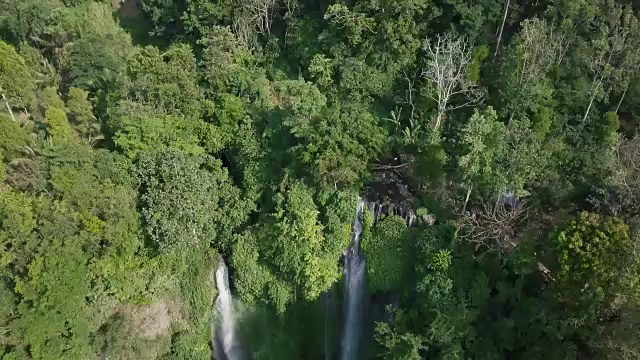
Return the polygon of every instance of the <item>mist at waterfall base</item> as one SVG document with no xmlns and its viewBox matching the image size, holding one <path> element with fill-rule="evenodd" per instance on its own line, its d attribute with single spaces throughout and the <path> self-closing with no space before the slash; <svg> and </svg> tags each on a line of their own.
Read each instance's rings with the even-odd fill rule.
<svg viewBox="0 0 640 360">
<path fill-rule="evenodd" d="M 293 359 L 342 360 L 365 359 L 374 350 L 375 344 L 373 340 L 374 321 L 384 321 L 379 313 L 384 311 L 384 304 L 374 304 L 375 311 L 370 303 L 365 283 L 366 275 L 365 260 L 360 248 L 364 211 L 369 210 L 375 222 L 387 212 L 378 203 L 367 203 L 358 199 L 352 227 L 350 246 L 345 250 L 343 261 L 343 279 L 314 301 L 298 301 L 290 304 L 284 314 L 276 314 L 273 309 L 257 306 L 247 306 L 236 301 L 231 301 L 231 312 L 227 301 L 216 300 L 216 321 L 214 325 L 214 355 L 216 359 L 239 360 L 272 360 Z M 403 216 L 409 225 L 416 216 L 412 213 L 400 214 L 399 209 L 388 213 Z M 224 334 L 232 334 L 227 347 L 236 351 L 229 354 L 224 352 Z M 223 322 L 224 314 L 231 314 L 229 322 Z M 221 282 L 223 289 L 228 289 L 228 280 Z M 230 331 L 223 324 L 236 326 Z M 223 291 L 219 293 L 231 295 L 228 291 Z M 222 261 L 218 270 L 224 266 Z M 226 266 L 223 273 L 227 274 Z"/>
<path fill-rule="evenodd" d="M 215 283 L 218 290 L 212 323 L 212 336 L 213 358 L 220 360 L 253 360 L 310 359 L 321 354 L 327 359 L 335 359 L 335 345 L 340 343 L 332 338 L 340 335 L 340 313 L 337 309 L 340 303 L 336 297 L 337 287 L 335 286 L 314 302 L 298 302 L 290 305 L 284 314 L 276 314 L 272 309 L 256 306 L 246 306 L 233 298 L 229 285 L 229 274 L 224 260 L 220 257 L 215 274 Z"/>
</svg>

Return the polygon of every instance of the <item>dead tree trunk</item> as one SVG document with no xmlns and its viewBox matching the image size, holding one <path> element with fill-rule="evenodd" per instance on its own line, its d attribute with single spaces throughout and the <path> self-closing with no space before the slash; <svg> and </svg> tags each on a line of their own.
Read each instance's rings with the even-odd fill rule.
<svg viewBox="0 0 640 360">
<path fill-rule="evenodd" d="M 589 104 L 585 113 L 582 119 L 582 123 L 584 123 L 588 117 L 589 114 L 596 96 L 595 91 L 591 96 Z"/>
<path fill-rule="evenodd" d="M 5 103 L 7 109 L 11 117 L 14 122 L 16 121 L 15 117 L 13 113 L 6 97 L 4 93 L 2 93 L 2 97 Z"/>
<path fill-rule="evenodd" d="M 505 7 L 503 18 L 500 28 L 497 41 L 494 57 L 496 57 L 499 50 L 500 45 L 502 36 L 503 34 L 504 27 L 508 13 L 509 8 L 510 4 L 510 0 L 507 0 Z"/>
<path fill-rule="evenodd" d="M 466 196 L 462 211 L 463 216 L 464 216 L 469 199 L 472 191 L 472 186 L 469 186 L 467 190 Z"/>
<path fill-rule="evenodd" d="M 628 83 L 627 83 L 619 101 L 616 108 L 615 112 L 618 113 L 618 112 L 625 97 L 628 90 L 630 84 Z"/>
</svg>

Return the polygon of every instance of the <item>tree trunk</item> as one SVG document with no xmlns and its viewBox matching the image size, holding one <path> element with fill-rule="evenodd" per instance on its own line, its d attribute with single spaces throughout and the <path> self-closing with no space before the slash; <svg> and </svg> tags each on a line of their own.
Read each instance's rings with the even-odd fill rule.
<svg viewBox="0 0 640 360">
<path fill-rule="evenodd" d="M 436 131 L 438 130 L 441 124 L 443 115 L 444 115 L 444 112 L 439 110 L 437 115 L 436 122 L 434 127 Z"/>
<path fill-rule="evenodd" d="M 7 109 L 13 121 L 15 122 L 16 120 L 10 106 L 6 97 L 4 93 L 2 93 L 2 97 L 5 103 Z"/>
<path fill-rule="evenodd" d="M 467 190 L 467 192 L 465 200 L 462 211 L 462 215 L 464 216 L 469 199 L 472 191 L 472 186 L 469 186 Z"/>
<path fill-rule="evenodd" d="M 582 122 L 583 123 L 585 122 L 590 112 L 590 110 L 592 107 L 593 103 L 595 99 L 596 94 L 595 89 L 592 95 L 587 109 L 583 117 Z"/>
<path fill-rule="evenodd" d="M 617 114 L 625 97 L 628 90 L 630 84 L 628 82 L 618 103 L 615 111 L 616 113 Z"/>
<path fill-rule="evenodd" d="M 499 49 L 506 19 L 508 14 L 508 10 L 510 5 L 510 0 L 507 0 L 505 7 L 503 18 L 500 28 L 496 46 L 494 57 L 496 57 Z"/>
</svg>

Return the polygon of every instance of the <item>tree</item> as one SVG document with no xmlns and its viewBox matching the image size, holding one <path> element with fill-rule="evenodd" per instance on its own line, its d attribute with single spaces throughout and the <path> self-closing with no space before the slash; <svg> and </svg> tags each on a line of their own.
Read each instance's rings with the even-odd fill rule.
<svg viewBox="0 0 640 360">
<path fill-rule="evenodd" d="M 466 39 L 451 33 L 435 36 L 435 42 L 428 38 L 425 42 L 425 50 L 427 54 L 426 62 L 422 75 L 427 81 L 428 96 L 437 104 L 437 113 L 432 127 L 434 132 L 438 132 L 446 113 L 478 102 L 482 96 L 475 84 L 469 82 L 467 74 L 472 58 L 472 48 Z M 462 103 L 453 105 L 452 101 L 458 96 L 462 98 Z"/>
<path fill-rule="evenodd" d="M 149 17 L 154 28 L 152 34 L 158 36 L 170 36 L 175 34 L 181 30 L 179 21 L 183 11 L 184 11 L 184 4 L 171 1 L 161 0 L 151 0 L 143 3 L 142 8 L 147 15 Z"/>
<path fill-rule="evenodd" d="M 135 158 L 140 152 L 153 150 L 159 146 L 170 147 L 194 155 L 201 155 L 206 152 L 201 145 L 197 125 L 210 126 L 199 121 L 171 115 L 163 115 L 145 114 L 129 108 L 129 114 L 122 117 L 112 117 L 110 124 L 112 129 L 115 133 L 114 142 L 121 151 L 131 158 Z M 123 105 L 129 105 L 126 101 Z"/>
<path fill-rule="evenodd" d="M 294 182 L 283 189 L 283 193 L 276 195 L 276 212 L 270 215 L 266 226 L 259 236 L 259 246 L 266 259 L 278 269 L 276 276 L 300 289 L 304 298 L 308 300 L 315 300 L 334 283 L 338 280 L 340 273 L 338 269 L 338 261 L 341 255 L 341 250 L 334 247 L 329 244 L 323 233 L 323 227 L 318 220 L 319 213 L 314 203 L 311 190 L 301 182 Z"/>
<path fill-rule="evenodd" d="M 68 92 L 66 105 L 70 113 L 73 117 L 74 126 L 83 137 L 95 137 L 99 135 L 99 126 L 96 130 L 96 119 L 93 113 L 93 108 L 91 103 L 88 98 L 89 94 L 87 91 L 75 87 L 71 87 Z"/>
<path fill-rule="evenodd" d="M 637 72 L 640 68 L 640 39 L 638 36 L 638 18 L 626 12 L 623 20 L 629 22 L 629 46 L 625 52 L 621 54 L 622 58 L 619 62 L 618 68 L 614 75 L 616 78 L 614 81 L 616 85 L 622 82 L 622 93 L 616 107 L 615 112 L 618 113 L 627 93 L 631 83 L 635 77 Z"/>
<path fill-rule="evenodd" d="M 235 9 L 231 1 L 225 0 L 214 3 L 204 0 L 197 0 L 188 2 L 185 9 L 180 18 L 182 24 L 187 32 L 200 39 L 217 27 L 222 24 L 231 24 L 232 20 L 232 14 Z"/>
<path fill-rule="evenodd" d="M 364 13 L 357 10 L 353 11 L 343 4 L 334 4 L 329 7 L 325 13 L 324 18 L 327 21 L 334 27 L 339 27 L 344 33 L 344 35 L 352 46 L 355 46 L 361 43 L 363 39 L 363 35 L 368 32 L 372 32 L 375 22 L 373 18 L 369 17 Z"/>
<path fill-rule="evenodd" d="M 366 258 L 367 282 L 373 291 L 389 292 L 400 288 L 401 282 L 406 276 L 406 267 L 408 256 L 407 237 L 407 225 L 402 217 L 396 216 L 389 216 L 376 224 L 369 238 L 363 238 L 361 242 L 362 249 Z"/>
<path fill-rule="evenodd" d="M 467 187 L 467 201 L 473 185 L 483 191 L 487 191 L 491 196 L 496 195 L 506 190 L 507 185 L 503 174 L 498 166 L 500 160 L 504 155 L 504 146 L 507 134 L 504 124 L 498 121 L 496 112 L 491 108 L 483 112 L 476 111 L 462 131 L 461 141 L 466 150 L 466 154 L 459 158 L 458 165 L 461 176 Z"/>
<path fill-rule="evenodd" d="M 247 46 L 240 41 L 237 36 L 233 34 L 229 28 L 214 26 L 198 43 L 204 47 L 202 59 L 203 77 L 208 84 L 207 91 L 213 94 L 225 92 L 243 97 L 252 95 L 260 92 L 260 84 L 264 82 L 262 71 L 254 67 L 256 60 Z"/>
<path fill-rule="evenodd" d="M 638 273 L 640 269 L 638 259 L 635 254 L 633 241 L 629 235 L 628 226 L 620 219 L 587 212 L 582 212 L 551 236 L 554 255 L 557 262 L 558 291 L 563 302 L 572 307 L 581 309 L 576 315 L 588 317 L 586 320 L 594 321 L 600 312 L 617 297 L 627 295 L 636 296 L 638 285 Z"/>
<path fill-rule="evenodd" d="M 203 113 L 203 95 L 202 90 L 198 85 L 198 78 L 196 61 L 190 46 L 182 44 L 172 46 L 162 54 L 159 49 L 149 46 L 142 48 L 136 49 L 127 64 L 127 74 L 130 82 L 123 92 L 122 98 L 136 101 L 155 108 L 162 112 L 174 115 L 181 115 L 187 117 L 199 118 Z"/>
<path fill-rule="evenodd" d="M 95 328 L 91 301 L 86 300 L 91 291 L 91 278 L 88 263 L 88 255 L 82 249 L 88 239 L 87 234 L 82 232 L 77 219 L 77 215 L 67 204 L 46 198 L 31 198 L 22 194 L 3 190 L 0 194 L 0 218 L 3 225 L 0 234 L 2 245 L 2 275 L 16 285 L 10 290 L 15 293 L 16 305 L 12 318 L 3 324 L 7 332 L 17 339 L 14 345 L 17 349 L 28 349 L 32 359 L 45 359 L 50 356 L 76 358 L 94 356 L 90 344 L 90 334 Z"/>
<path fill-rule="evenodd" d="M 429 348 L 423 344 L 427 341 L 423 337 L 417 334 L 409 333 L 396 333 L 388 324 L 384 323 L 378 322 L 375 329 L 375 339 L 385 350 L 383 354 L 383 359 L 406 360 L 422 360 L 421 352 Z"/>
<path fill-rule="evenodd" d="M 545 142 L 540 133 L 538 127 L 530 122 L 527 118 L 521 119 L 512 119 L 507 126 L 507 135 L 505 140 L 503 156 L 499 162 L 501 171 L 504 173 L 509 190 L 513 192 L 517 197 L 524 197 L 530 194 L 529 189 L 540 183 L 538 182 L 551 172 L 550 171 L 555 164 L 550 151 L 546 146 L 550 141 Z"/>
<path fill-rule="evenodd" d="M 270 271 L 268 267 L 261 263 L 260 255 L 257 247 L 256 240 L 252 234 L 246 233 L 237 238 L 233 248 L 232 265 L 237 272 L 235 284 L 238 293 L 242 300 L 249 304 L 264 303 L 272 305 L 278 313 L 284 313 L 288 305 L 293 301 L 294 289 L 289 283 L 278 278 L 275 274 Z"/>
<path fill-rule="evenodd" d="M 545 173 L 550 162 L 549 154 L 537 138 L 528 120 L 512 120 L 508 127 L 498 120 L 495 110 L 490 107 L 483 112 L 475 112 L 461 131 L 461 144 L 465 152 L 458 160 L 460 174 L 466 184 L 475 184 L 482 195 L 492 200 L 506 192 L 513 192 L 518 198 L 528 195 L 526 188 L 532 184 Z M 467 201 L 471 191 L 471 186 L 467 185 Z"/>
<path fill-rule="evenodd" d="M 0 151 L 8 162 L 23 155 L 27 150 L 27 148 L 30 144 L 29 138 L 27 132 L 19 125 L 7 116 L 0 113 L 0 133 L 2 133 L 2 137 L 0 137 Z"/>
<path fill-rule="evenodd" d="M 92 90 L 100 87 L 106 82 L 110 82 L 115 74 L 121 73 L 123 70 L 126 51 L 130 48 L 129 39 L 124 39 L 114 38 L 110 36 L 99 37 L 95 36 L 87 36 L 77 41 L 69 51 L 68 60 L 69 75 L 73 80 L 73 85 L 78 87 Z"/>
<path fill-rule="evenodd" d="M 265 188 L 266 188 L 269 174 L 267 170 L 270 166 L 264 159 L 266 156 L 264 146 L 255 129 L 248 121 L 244 121 L 234 133 L 234 137 L 230 152 L 231 157 L 234 159 L 234 165 L 230 170 L 235 179 L 240 177 L 241 187 L 248 202 L 256 203 Z"/>
<path fill-rule="evenodd" d="M 258 44 L 257 40 L 258 35 L 270 35 L 272 24 L 275 18 L 279 14 L 278 8 L 281 4 L 281 0 L 242 0 L 237 3 L 237 6 L 234 12 L 234 17 L 233 21 L 234 31 L 240 40 L 245 44 L 252 47 Z M 291 12 L 294 1 L 284 1 L 288 6 L 288 12 Z"/>
<path fill-rule="evenodd" d="M 57 109 L 65 111 L 66 107 L 64 102 L 58 93 L 57 88 L 49 86 L 44 89 L 41 94 L 41 101 L 43 108 L 48 109 Z"/>
<path fill-rule="evenodd" d="M 20 56 L 12 46 L 0 40 L 0 94 L 8 112 L 12 115 L 11 108 L 24 108 L 30 105 L 34 95 L 36 85 L 31 72 L 27 66 L 24 59 Z"/>
<path fill-rule="evenodd" d="M 239 195 L 239 190 L 232 185 L 225 170 L 217 160 L 201 156 L 192 156 L 178 150 L 170 149 L 159 149 L 141 153 L 134 167 L 134 172 L 139 182 L 141 212 L 146 234 L 161 251 L 184 250 L 197 244 L 216 243 L 220 244 L 233 228 L 243 221 L 245 214 Z"/>
<path fill-rule="evenodd" d="M 42 35 L 50 24 L 53 17 L 52 13 L 56 8 L 60 8 L 63 4 L 57 0 L 29 0 L 31 1 L 13 2 L 3 2 L 0 6 L 0 23 L 5 36 L 16 42 L 23 41 Z"/>
<path fill-rule="evenodd" d="M 91 312 L 84 298 L 90 293 L 90 287 L 86 255 L 81 251 L 82 237 L 76 236 L 66 239 L 64 246 L 51 244 L 51 248 L 46 253 L 35 257 L 28 267 L 28 273 L 24 277 L 16 279 L 16 293 L 20 295 L 22 302 L 18 307 L 21 317 L 12 324 L 12 330 L 23 338 L 24 343 L 30 347 L 30 351 L 36 359 L 45 359 L 50 356 L 75 358 L 92 356 L 92 350 L 89 345 L 89 334 L 93 326 Z M 72 336 L 64 334 L 68 331 Z"/>
<path fill-rule="evenodd" d="M 286 112 L 282 123 L 287 126 L 287 130 L 295 140 L 295 144 L 286 151 L 294 156 L 296 170 L 309 175 L 324 188 L 343 189 L 361 181 L 366 170 L 367 160 L 372 158 L 382 150 L 384 143 L 384 132 L 371 112 L 362 106 L 347 104 L 336 104 L 330 107 L 326 106 L 326 99 L 313 85 L 296 82 L 287 82 L 277 89 L 281 91 L 282 107 Z"/>
<path fill-rule="evenodd" d="M 467 291 L 457 287 L 459 281 L 469 281 L 469 272 L 464 273 L 467 277 L 463 280 L 458 278 L 451 252 L 443 247 L 444 243 L 449 242 L 454 230 L 450 225 L 438 225 L 428 228 L 422 228 L 413 233 L 412 248 L 415 282 L 409 285 L 411 294 L 415 297 L 408 308 L 393 311 L 390 324 L 376 324 L 376 339 L 384 348 L 382 352 L 384 358 L 391 359 L 399 358 L 412 359 L 439 357 L 446 359 L 464 358 L 467 353 L 464 345 L 471 334 L 476 314 L 472 306 L 483 303 L 484 294 L 488 295 L 481 283 L 471 291 L 463 295 L 459 291 Z"/>
<path fill-rule="evenodd" d="M 459 0 L 446 0 L 445 4 L 453 7 L 453 11 L 449 11 L 445 8 L 440 10 L 444 21 L 450 21 L 452 17 L 460 18 L 459 22 L 454 20 L 455 27 L 466 36 L 476 42 L 489 43 L 487 42 L 497 41 L 496 47 L 499 48 L 500 38 L 500 31 L 503 27 L 505 22 L 509 23 L 514 20 L 509 15 L 509 10 L 515 10 L 517 5 L 512 4 L 508 1 L 497 1 L 467 2 Z"/>
<path fill-rule="evenodd" d="M 0 152 L 0 183 L 3 183 L 5 180 L 7 176 L 7 167 L 4 161 L 4 154 L 3 156 Z"/>
<path fill-rule="evenodd" d="M 544 20 L 535 18 L 523 21 L 521 30 L 508 47 L 502 63 L 501 76 L 498 90 L 507 110 L 504 115 L 511 119 L 520 117 L 530 111 L 536 115 L 552 104 L 552 85 L 547 79 L 547 75 L 552 68 L 562 63 L 564 56 L 568 50 L 567 46 L 570 39 L 568 34 L 560 30 L 556 30 Z"/>
<path fill-rule="evenodd" d="M 136 254 L 143 243 L 139 241 L 133 189 L 125 185 L 127 175 L 116 171 L 117 160 L 100 152 L 95 153 L 80 144 L 57 145 L 50 159 L 53 191 L 46 196 L 33 197 L 14 191 L 0 191 L 0 266 L 4 284 L 13 283 L 3 295 L 3 300 L 14 298 L 12 316 L 1 320 L 4 331 L 12 337 L 12 346 L 17 355 L 26 348 L 33 359 L 45 359 L 51 356 L 58 358 L 83 358 L 96 356 L 91 345 L 91 338 L 100 325 L 105 312 L 110 313 L 114 303 L 131 301 L 140 297 L 147 285 L 140 259 Z M 102 167 L 106 167 L 113 174 L 107 175 Z"/>
<path fill-rule="evenodd" d="M 494 57 L 497 56 L 503 33 L 504 27 L 507 17 L 509 9 L 510 4 L 510 0 L 507 0 L 505 6 L 503 19 L 499 30 L 498 36 L 495 53 L 494 52 Z"/>
<path fill-rule="evenodd" d="M 49 136 L 52 141 L 57 143 L 60 142 L 70 141 L 73 137 L 71 128 L 67 118 L 65 111 L 54 107 L 47 110 L 45 114 L 47 122 Z"/>
<path fill-rule="evenodd" d="M 630 139 L 624 138 L 619 139 L 616 145 L 616 161 L 614 173 L 612 180 L 612 184 L 620 189 L 622 201 L 617 201 L 613 205 L 617 207 L 625 207 L 629 206 L 634 207 L 633 204 L 640 194 L 640 137 L 637 136 Z"/>
<path fill-rule="evenodd" d="M 617 132 L 620 126 L 620 122 L 617 114 L 613 112 L 608 112 L 602 115 L 602 119 L 595 124 L 595 135 L 596 139 L 600 145 L 604 148 L 611 148 L 615 146 L 618 141 L 618 137 Z"/>
<path fill-rule="evenodd" d="M 603 96 L 606 89 L 607 83 L 612 76 L 619 59 L 631 52 L 633 48 L 637 46 L 637 40 L 634 36 L 638 31 L 638 20 L 632 13 L 629 7 L 624 8 L 618 5 L 615 5 L 607 11 L 608 15 L 603 21 L 600 36 L 595 39 L 592 44 L 593 50 L 587 64 L 593 76 L 588 92 L 589 96 L 589 102 L 582 118 L 583 123 L 587 120 L 593 104 L 597 97 Z M 623 59 L 622 64 L 626 64 Z"/>
<path fill-rule="evenodd" d="M 430 20 L 437 16 L 441 11 L 429 1 L 421 0 L 403 1 L 391 0 L 382 2 L 360 1 L 348 5 L 341 3 L 330 5 L 324 13 L 324 23 L 316 24 L 311 16 L 307 16 L 298 21 L 294 18 L 287 35 L 287 47 L 290 53 L 296 53 L 306 66 L 310 65 L 310 60 L 321 57 L 311 56 L 320 52 L 328 60 L 322 65 L 330 65 L 331 69 L 323 68 L 324 72 L 331 70 L 334 74 L 333 78 L 336 86 L 322 87 L 327 92 L 335 92 L 355 103 L 369 102 L 374 97 L 393 96 L 396 86 L 397 79 L 405 73 L 416 73 L 416 58 Z M 308 51 L 298 51 L 297 46 Z"/>
<path fill-rule="evenodd" d="M 494 204 L 484 204 L 480 207 L 472 209 L 467 213 L 462 214 L 460 222 L 462 230 L 460 234 L 460 238 L 471 243 L 476 251 L 505 251 L 513 249 L 517 244 L 517 240 L 515 237 L 519 228 L 523 227 L 527 220 L 527 206 L 518 202 L 514 204 L 505 204 L 505 198 L 500 199 Z"/>
</svg>

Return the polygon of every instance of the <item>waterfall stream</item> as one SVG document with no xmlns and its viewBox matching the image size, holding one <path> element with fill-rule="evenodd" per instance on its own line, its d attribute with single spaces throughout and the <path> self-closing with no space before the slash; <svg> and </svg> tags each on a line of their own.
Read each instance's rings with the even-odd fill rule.
<svg viewBox="0 0 640 360">
<path fill-rule="evenodd" d="M 394 207 L 374 202 L 367 203 L 359 197 L 352 227 L 350 243 L 344 254 L 344 319 L 341 342 L 341 360 L 355 360 L 361 357 L 360 350 L 365 302 L 365 260 L 360 248 L 361 235 L 363 230 L 363 218 L 365 210 L 371 211 L 374 224 L 382 218 L 390 214 L 401 216 L 410 227 L 415 221 L 416 215 L 410 208 Z M 236 323 L 233 300 L 229 285 L 228 269 L 221 256 L 215 274 L 215 282 L 218 292 L 218 296 L 215 303 L 215 314 L 212 326 L 213 339 L 212 340 L 215 359 L 220 360 L 241 360 L 243 356 L 236 335 Z M 323 295 L 324 309 L 324 347 L 325 359 L 331 359 L 329 311 L 332 296 L 330 291 Z"/>
<path fill-rule="evenodd" d="M 215 305 L 215 310 L 216 314 L 214 323 L 212 324 L 214 337 L 213 340 L 214 353 L 215 359 L 237 360 L 241 359 L 235 337 L 235 325 L 233 301 L 229 286 L 228 269 L 221 256 L 218 267 L 215 273 L 215 282 L 219 293 Z"/>
<path fill-rule="evenodd" d="M 410 207 L 406 207 L 389 205 L 385 206 L 377 202 L 365 203 L 362 199 L 358 198 L 357 208 L 352 228 L 350 245 L 345 254 L 344 267 L 345 295 L 345 320 L 343 328 L 341 360 L 354 360 L 359 358 L 360 333 L 362 329 L 364 299 L 365 277 L 365 260 L 360 249 L 360 240 L 362 229 L 363 211 L 367 208 L 371 213 L 375 225 L 383 216 L 394 215 L 402 217 L 410 228 L 415 223 L 417 218 L 415 213 Z"/>
<path fill-rule="evenodd" d="M 341 360 L 352 360 L 358 358 L 358 349 L 360 341 L 360 335 L 362 324 L 362 309 L 364 298 L 363 292 L 364 288 L 365 262 L 360 250 L 360 236 L 362 232 L 362 217 L 365 203 L 359 198 L 351 235 L 351 242 L 345 257 L 344 273 L 345 285 L 345 296 L 346 312 L 345 323 L 343 329 L 342 347 Z"/>
</svg>

